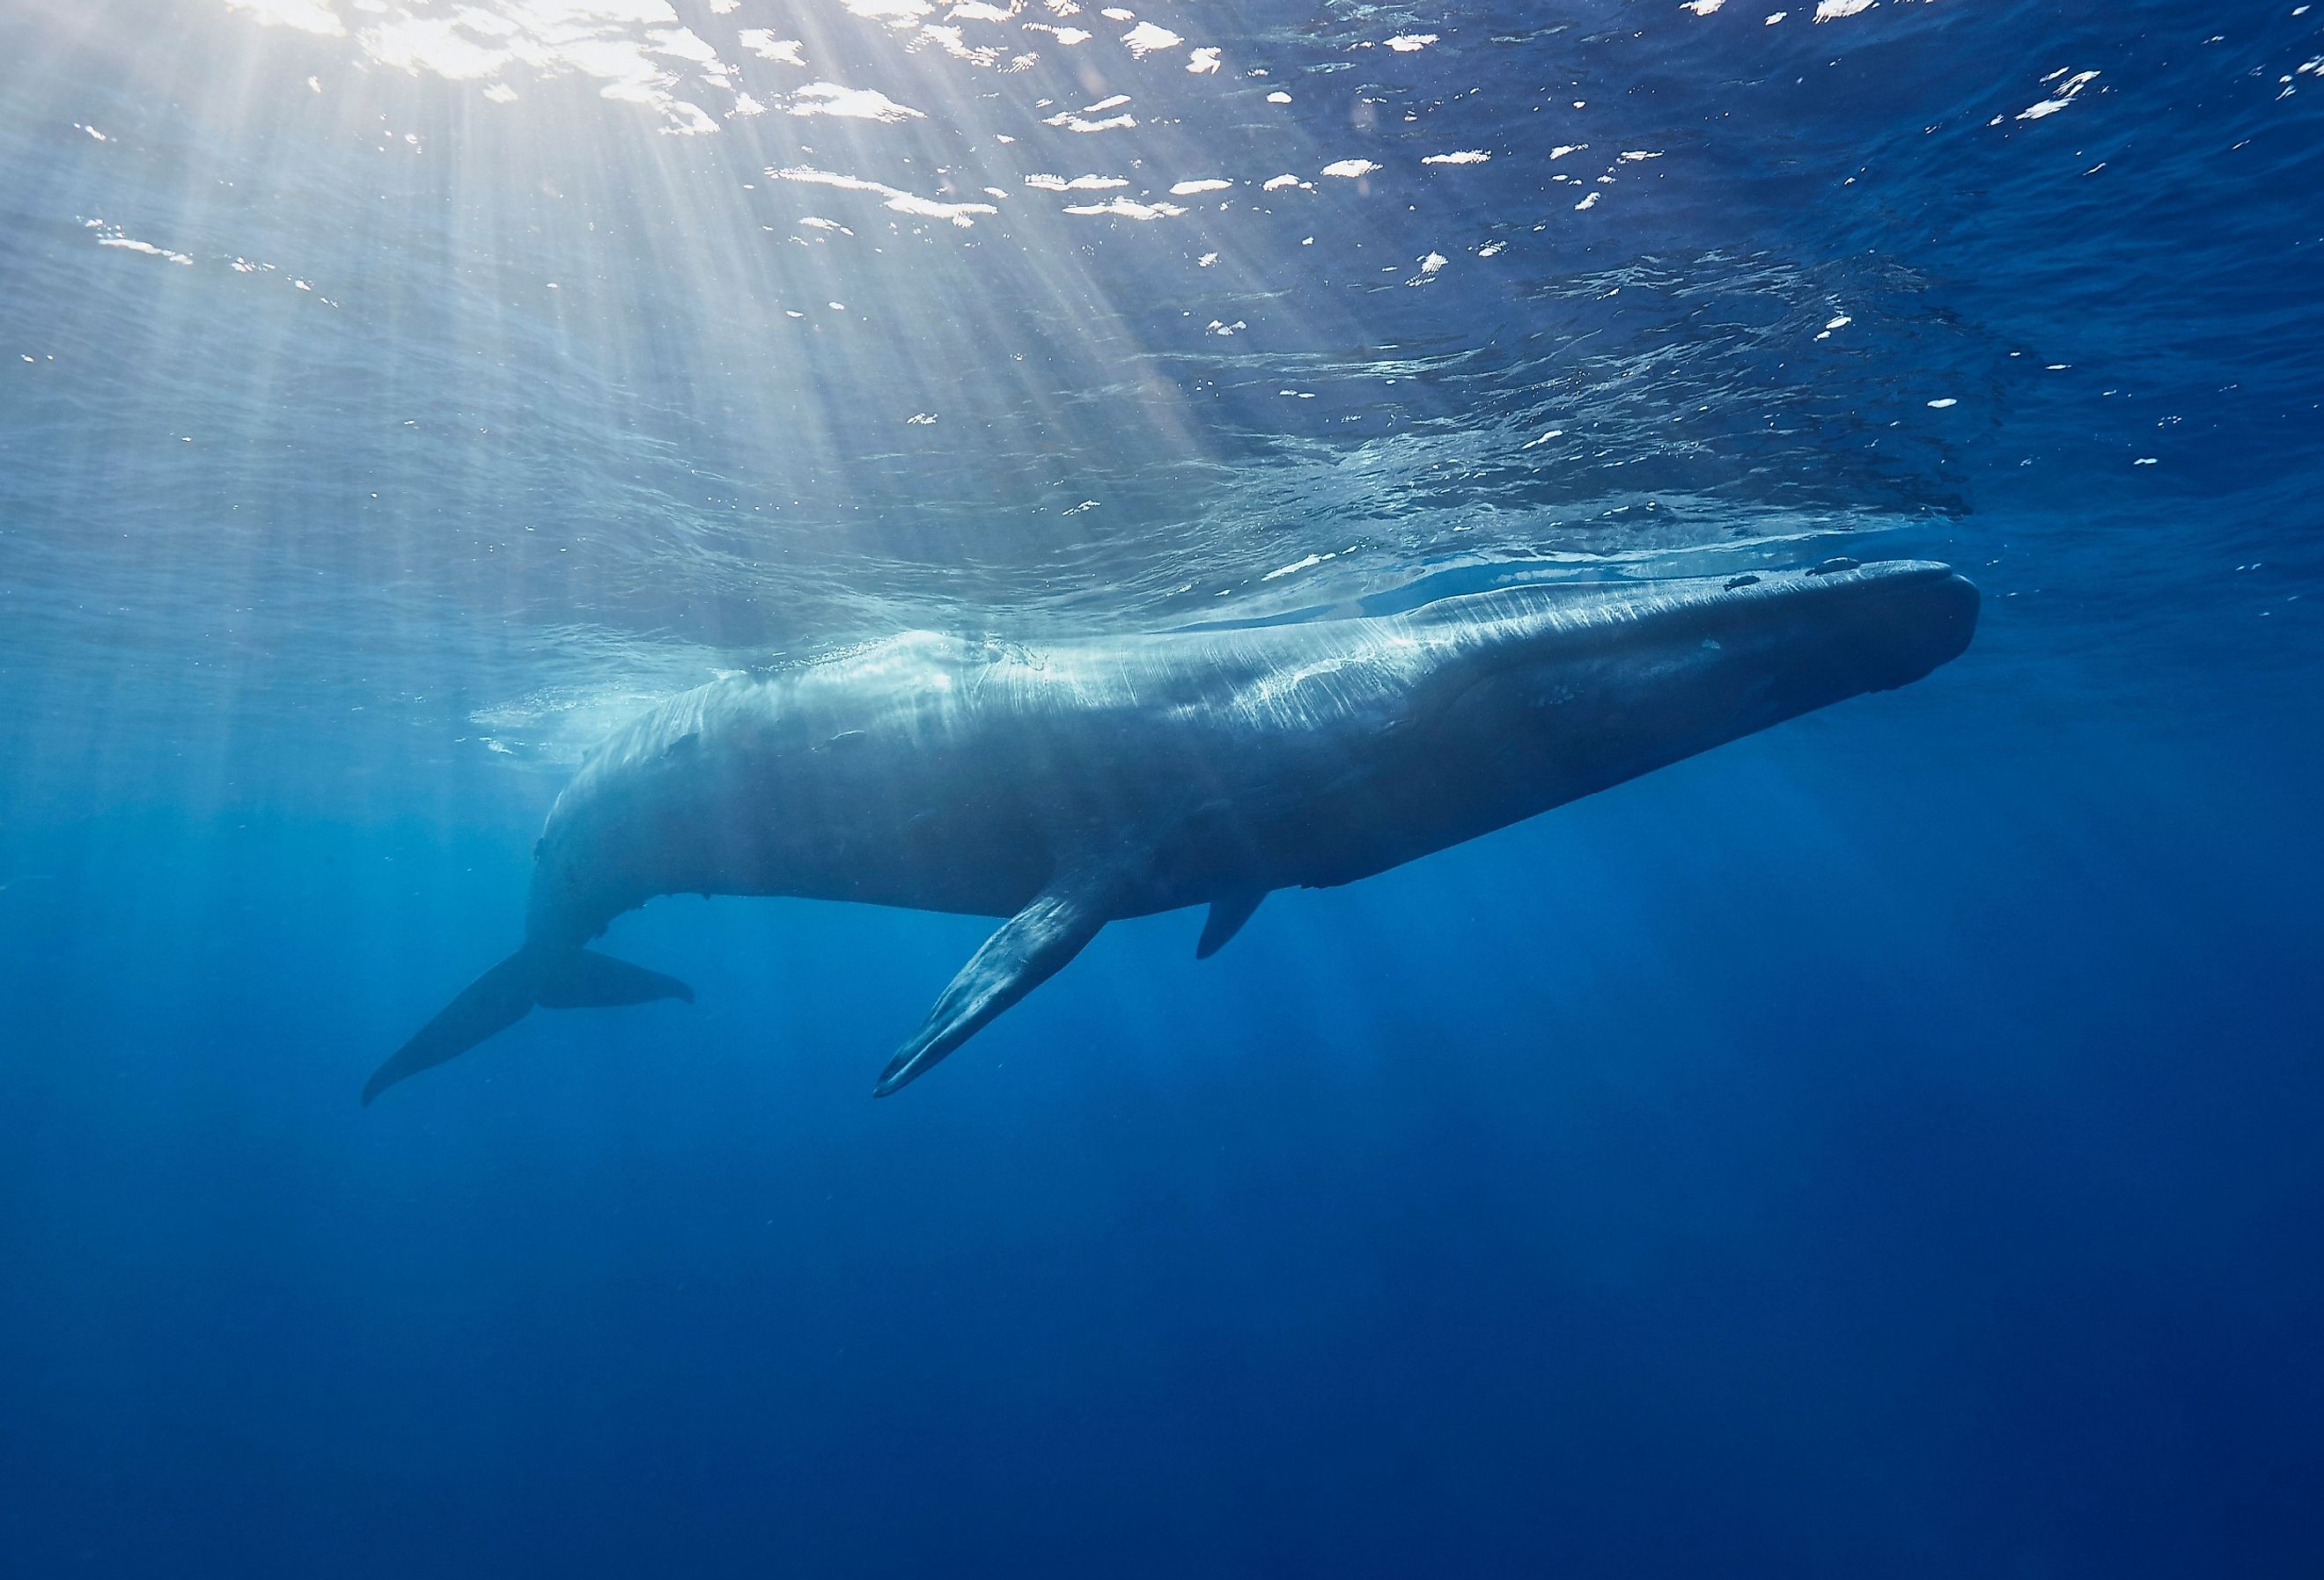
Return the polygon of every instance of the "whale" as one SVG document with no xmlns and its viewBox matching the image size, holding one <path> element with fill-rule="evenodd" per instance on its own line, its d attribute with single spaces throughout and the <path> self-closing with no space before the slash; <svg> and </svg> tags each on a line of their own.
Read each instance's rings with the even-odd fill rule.
<svg viewBox="0 0 2324 1580">
<path fill-rule="evenodd" d="M 1109 921 L 1207 906 L 1194 955 L 1215 955 L 1275 890 L 1340 886 L 1478 837 L 1815 709 L 1917 681 L 1966 651 L 1978 622 L 1978 591 L 1943 563 L 1834 559 L 1803 568 L 1732 575 L 1505 587 L 1443 597 L 1397 612 L 1036 642 L 917 631 L 766 672 L 733 675 L 665 700 L 601 743 L 556 799 L 535 847 L 522 944 L 454 998 L 370 1076 L 361 1100 L 463 1053 L 530 1012 L 694 999 L 686 983 L 590 947 L 615 918 L 663 894 L 788 896 L 1003 919 L 885 1064 L 875 1095 L 908 1086 L 1074 957 Z"/>
</svg>

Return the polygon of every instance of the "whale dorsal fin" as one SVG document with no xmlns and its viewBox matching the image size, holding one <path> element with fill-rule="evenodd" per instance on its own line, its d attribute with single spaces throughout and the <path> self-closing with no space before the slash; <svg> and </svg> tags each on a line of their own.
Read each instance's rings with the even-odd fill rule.
<svg viewBox="0 0 2324 1580">
<path fill-rule="evenodd" d="M 1267 890 L 1224 894 L 1213 901 L 1195 949 L 1195 959 L 1206 959 L 1222 948 L 1235 937 L 1267 896 Z"/>
<path fill-rule="evenodd" d="M 875 1095 L 888 1095 L 919 1076 L 1071 960 L 1111 919 L 1127 874 L 1120 864 L 1087 864 L 1064 869 L 1032 901 L 995 932 L 951 981 L 916 1033 L 896 1052 L 875 1087 Z"/>
</svg>

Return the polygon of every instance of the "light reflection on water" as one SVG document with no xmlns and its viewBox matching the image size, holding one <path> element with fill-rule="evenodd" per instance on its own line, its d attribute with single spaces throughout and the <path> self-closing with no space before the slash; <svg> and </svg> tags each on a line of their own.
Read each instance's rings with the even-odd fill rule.
<svg viewBox="0 0 2324 1580">
<path fill-rule="evenodd" d="M 1335 5 L 1316 14 L 1044 3 L 232 0 L 171 7 L 122 2 L 65 19 L 15 14 L 5 21 L 10 356 L 12 573 L 19 596 L 43 688 L 146 699 L 258 672 L 317 706 L 396 707 L 456 735 L 561 756 L 606 707 L 738 664 L 917 624 L 1045 630 L 1299 615 L 1445 574 L 1639 575 L 1815 559 L 1840 535 L 1992 568 L 2029 553 L 2028 510 L 2084 505 L 2091 473 L 2190 487 L 2186 425 L 2233 426 L 2232 404 L 2302 387 L 2300 364 L 2232 382 L 2158 340 L 2202 239 L 2089 287 L 2068 267 L 2185 88 L 2168 69 L 2265 88 L 2236 112 L 2258 145 L 2235 171 L 2246 226 L 2283 208 L 2316 98 L 2282 97 L 2318 51 L 2309 21 L 2191 59 L 2016 6 L 1970 23 L 1937 5 L 1575 7 L 1562 14 Z M 2081 541 L 2061 532 L 2004 597 L 2064 581 Z M 1976 24 L 1997 47 L 1933 55 L 1915 46 Z M 1908 139 L 1896 131 L 1896 95 L 1926 109 Z"/>
</svg>

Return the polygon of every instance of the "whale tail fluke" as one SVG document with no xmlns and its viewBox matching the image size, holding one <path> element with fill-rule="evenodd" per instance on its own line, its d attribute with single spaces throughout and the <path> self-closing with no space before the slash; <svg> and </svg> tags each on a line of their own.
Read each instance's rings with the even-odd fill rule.
<svg viewBox="0 0 2324 1580">
<path fill-rule="evenodd" d="M 674 998 L 691 1003 L 696 997 L 690 986 L 679 980 L 592 950 L 581 949 L 564 958 L 542 977 L 534 1002 L 541 1007 L 553 1009 L 615 1007 Z"/>
<path fill-rule="evenodd" d="M 373 1073 L 362 1090 L 362 1103 L 367 1107 L 383 1090 L 420 1072 L 449 1060 L 519 1021 L 532 1008 L 542 979 L 541 961 L 522 949 L 500 962 L 471 984 Z"/>
<path fill-rule="evenodd" d="M 521 1020 L 534 1005 L 556 1009 L 612 1007 L 674 997 L 693 1003 L 693 990 L 679 980 L 587 949 L 548 956 L 522 948 L 478 977 L 374 1072 L 362 1089 L 362 1104 L 367 1107 L 387 1087 L 451 1059 Z"/>
</svg>

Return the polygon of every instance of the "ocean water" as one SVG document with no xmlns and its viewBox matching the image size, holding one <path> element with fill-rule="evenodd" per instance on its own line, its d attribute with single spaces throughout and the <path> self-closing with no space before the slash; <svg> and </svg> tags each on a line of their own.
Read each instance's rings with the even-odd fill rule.
<svg viewBox="0 0 2324 1580">
<path fill-rule="evenodd" d="M 2312 1575 L 2324 1572 L 2324 845 L 2315 816 L 2324 624 L 2324 6 L 1944 0 L 1586 0 L 1532 6 L 884 0 L 12 0 L 0 11 L 0 1570 L 11 1575 Z M 520 933 L 531 840 L 580 755 L 657 697 L 916 627 L 1041 639 L 1386 609 L 1497 582 L 1741 573 L 1832 557 L 1946 559 L 1985 591 L 1978 642 L 1954 664 L 1349 888 L 1277 894 L 1225 952 L 1197 965 L 1191 913 L 1123 923 L 910 1091 L 875 1104 L 871 1084 L 989 922 L 797 901 L 663 900 L 615 923 L 610 947 L 694 984 L 698 1003 L 534 1017 L 365 1110 L 364 1075 Z"/>
</svg>

